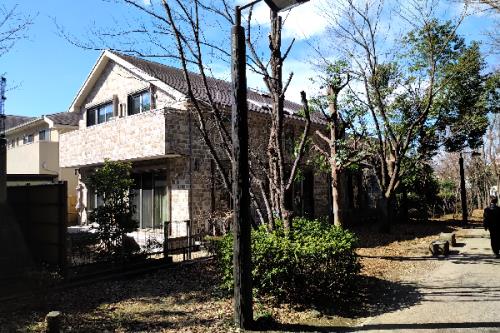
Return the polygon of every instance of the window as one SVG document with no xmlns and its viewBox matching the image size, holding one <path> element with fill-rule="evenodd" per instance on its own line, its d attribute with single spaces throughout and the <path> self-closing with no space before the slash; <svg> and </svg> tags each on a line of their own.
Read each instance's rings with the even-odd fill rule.
<svg viewBox="0 0 500 333">
<path fill-rule="evenodd" d="M 39 131 L 39 141 L 42 141 L 49 140 L 49 134 L 48 130 L 44 129 L 44 130 Z"/>
<path fill-rule="evenodd" d="M 113 104 L 111 103 L 107 103 L 87 110 L 87 127 L 106 122 L 110 120 L 113 116 Z"/>
<path fill-rule="evenodd" d="M 94 209 L 103 205 L 103 197 L 95 192 L 89 191 L 87 193 L 87 198 L 88 202 L 87 203 L 87 207 L 89 210 L 90 211 L 94 210 Z"/>
<path fill-rule="evenodd" d="M 34 140 L 34 135 L 32 134 L 28 134 L 30 135 L 25 135 L 23 138 L 23 144 L 25 144 L 32 143 Z"/>
<path fill-rule="evenodd" d="M 149 90 L 148 90 L 132 95 L 130 95 L 128 99 L 128 115 L 138 114 L 139 113 L 150 110 L 151 108 L 151 96 Z"/>
</svg>

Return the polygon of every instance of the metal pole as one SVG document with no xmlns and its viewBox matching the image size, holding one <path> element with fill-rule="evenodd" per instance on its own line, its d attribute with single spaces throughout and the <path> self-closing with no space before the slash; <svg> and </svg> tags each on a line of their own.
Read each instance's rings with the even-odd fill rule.
<svg viewBox="0 0 500 333">
<path fill-rule="evenodd" d="M 250 329 L 253 322 L 251 264 L 251 240 L 250 209 L 248 154 L 248 118 L 246 68 L 246 50 L 244 29 L 241 25 L 241 9 L 237 6 L 235 10 L 235 24 L 232 28 L 232 82 L 233 86 L 232 97 L 232 146 L 233 162 L 232 166 L 233 184 L 233 205 L 234 209 L 233 224 L 233 239 L 234 307 L 234 319 L 236 326 L 242 329 Z"/>
<path fill-rule="evenodd" d="M 462 218 L 462 222 L 465 224 L 469 223 L 468 222 L 467 199 L 465 184 L 464 163 L 462 153 L 460 153 L 459 161 L 460 177 L 460 192 L 461 196 Z"/>
<path fill-rule="evenodd" d="M 6 160 L 7 150 L 7 142 L 5 136 L 5 116 L 4 103 L 6 98 L 5 93 L 6 80 L 3 76 L 0 79 L 0 206 L 6 203 L 7 199 L 7 188 L 6 182 L 7 178 L 6 174 L 7 170 L 7 164 Z M 0 212 L 3 216 L 6 212 Z"/>
</svg>

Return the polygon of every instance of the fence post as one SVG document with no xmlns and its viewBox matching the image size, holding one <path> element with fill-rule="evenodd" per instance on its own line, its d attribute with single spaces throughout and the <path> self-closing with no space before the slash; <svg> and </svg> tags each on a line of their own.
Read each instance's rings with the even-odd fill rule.
<svg viewBox="0 0 500 333">
<path fill-rule="evenodd" d="M 166 260 L 168 257 L 168 237 L 169 221 L 164 221 L 163 224 L 163 234 L 164 238 L 163 243 L 163 251 L 164 259 Z"/>
<path fill-rule="evenodd" d="M 186 220 L 187 228 L 187 242 L 188 246 L 187 253 L 188 260 L 192 259 L 191 258 L 191 222 L 190 220 Z"/>
</svg>

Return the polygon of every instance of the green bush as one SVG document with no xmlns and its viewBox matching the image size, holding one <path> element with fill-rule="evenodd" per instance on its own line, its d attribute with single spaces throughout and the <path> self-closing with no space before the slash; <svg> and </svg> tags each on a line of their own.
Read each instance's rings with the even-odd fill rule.
<svg viewBox="0 0 500 333">
<path fill-rule="evenodd" d="M 280 223 L 274 232 L 269 232 L 262 227 L 252 232 L 252 246 L 253 282 L 255 292 L 259 295 L 273 296 L 279 299 L 291 301 L 310 302 L 324 299 L 335 300 L 350 290 L 355 276 L 359 271 L 360 267 L 355 251 L 356 237 L 348 231 L 317 220 L 294 219 L 294 228 L 290 235 L 286 236 Z M 232 235 L 227 235 L 219 238 L 211 238 L 209 247 L 215 254 L 222 276 L 222 286 L 226 289 L 232 289 L 233 284 L 232 275 Z"/>
<path fill-rule="evenodd" d="M 138 222 L 133 218 L 135 206 L 131 204 L 132 200 L 131 190 L 133 183 L 131 176 L 131 171 L 132 167 L 130 163 L 116 161 L 105 160 L 104 165 L 98 168 L 88 177 L 87 182 L 90 191 L 94 192 L 101 197 L 103 203 L 91 211 L 89 215 L 89 221 L 93 223 L 97 223 L 96 235 L 101 244 L 100 254 L 104 256 L 112 256 L 124 258 L 138 251 L 138 246 L 128 239 L 126 234 L 137 230 Z"/>
</svg>

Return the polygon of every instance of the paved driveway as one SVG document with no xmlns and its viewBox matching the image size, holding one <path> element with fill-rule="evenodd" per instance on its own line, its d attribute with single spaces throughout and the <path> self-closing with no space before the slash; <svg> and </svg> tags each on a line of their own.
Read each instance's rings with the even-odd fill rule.
<svg viewBox="0 0 500 333">
<path fill-rule="evenodd" d="M 459 249 L 459 254 L 450 255 L 439 268 L 415 282 L 420 299 L 418 303 L 410 307 L 375 317 L 368 320 L 360 327 L 352 330 L 358 332 L 486 332 L 500 332 L 500 259 L 496 259 L 490 248 L 489 233 L 481 229 L 468 229 L 466 239 L 457 239 L 466 245 Z"/>
</svg>

